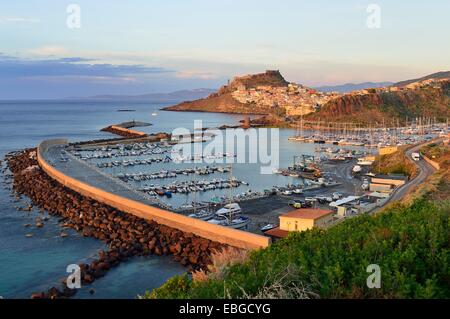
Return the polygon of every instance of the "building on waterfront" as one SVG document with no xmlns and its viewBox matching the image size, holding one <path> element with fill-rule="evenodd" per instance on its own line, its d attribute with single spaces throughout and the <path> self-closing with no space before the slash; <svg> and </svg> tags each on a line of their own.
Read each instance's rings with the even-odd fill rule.
<svg viewBox="0 0 450 319">
<path fill-rule="evenodd" d="M 356 204 L 358 204 L 361 197 L 359 196 L 349 196 L 344 198 L 343 198 L 334 202 L 330 203 L 329 206 L 336 209 L 337 211 L 337 215 L 340 217 L 347 217 L 352 215 L 356 215 L 358 212 L 356 208 L 355 207 Z"/>
<path fill-rule="evenodd" d="M 333 222 L 333 218 L 334 212 L 330 210 L 312 209 L 299 209 L 279 216 L 280 224 L 279 226 L 264 233 L 267 235 L 274 238 L 282 238 L 287 236 L 291 232 L 298 232 L 307 230 L 316 227 L 321 228 L 325 228 Z"/>
<path fill-rule="evenodd" d="M 369 190 L 372 192 L 376 192 L 389 194 L 392 193 L 393 189 L 392 185 L 383 183 L 375 183 L 371 182 L 369 186 Z"/>
</svg>

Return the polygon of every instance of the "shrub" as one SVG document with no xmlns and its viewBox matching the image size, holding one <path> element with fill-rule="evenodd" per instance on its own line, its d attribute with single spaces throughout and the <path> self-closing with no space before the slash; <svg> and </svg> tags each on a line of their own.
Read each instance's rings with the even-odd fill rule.
<svg viewBox="0 0 450 319">
<path fill-rule="evenodd" d="M 450 250 L 449 221 L 450 207 L 449 202 L 437 203 L 421 199 L 409 206 L 393 205 L 386 211 L 374 217 L 364 216 L 352 218 L 325 231 L 314 229 L 299 233 L 291 233 L 288 237 L 273 244 L 267 248 L 252 252 L 244 262 L 228 266 L 221 271 L 222 276 L 194 282 L 186 276 L 176 277 L 151 293 L 150 297 L 161 298 L 238 298 L 281 297 L 362 298 L 450 298 Z M 366 270 L 369 264 L 378 264 L 381 268 L 381 289 L 369 289 L 366 284 L 368 274 Z"/>
</svg>

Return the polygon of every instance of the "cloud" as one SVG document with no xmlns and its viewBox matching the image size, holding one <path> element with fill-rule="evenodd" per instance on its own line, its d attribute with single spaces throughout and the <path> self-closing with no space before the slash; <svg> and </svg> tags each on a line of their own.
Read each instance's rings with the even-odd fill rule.
<svg viewBox="0 0 450 319">
<path fill-rule="evenodd" d="M 115 85 L 128 84 L 137 82 L 136 77 L 124 76 L 112 76 L 114 77 L 106 76 L 94 76 L 72 75 L 67 75 L 63 76 L 35 76 L 31 78 L 28 77 L 18 78 L 22 80 L 27 80 L 38 81 L 49 84 L 74 84 L 78 83 L 89 84 L 106 84 Z"/>
<path fill-rule="evenodd" d="M 5 55 L 0 55 L 0 78 L 4 78 L 25 77 L 29 78 L 38 77 L 61 77 L 68 76 L 110 78 L 114 77 L 131 78 L 140 74 L 141 76 L 158 73 L 170 73 L 175 71 L 159 67 L 153 67 L 142 65 L 130 65 L 118 64 L 94 63 L 94 59 L 78 57 L 70 57 L 50 59 L 28 59 L 13 57 Z"/>
<path fill-rule="evenodd" d="M 0 24 L 17 23 L 39 23 L 40 21 L 40 19 L 35 18 L 17 17 L 6 17 L 2 16 L 1 18 L 0 16 Z"/>
<path fill-rule="evenodd" d="M 30 53 L 35 55 L 42 56 L 64 55 L 65 55 L 69 52 L 68 51 L 65 47 L 57 45 L 47 45 L 49 46 L 45 46 L 29 50 Z"/>
<path fill-rule="evenodd" d="M 217 75 L 210 73 L 205 72 L 185 71 L 180 71 L 175 74 L 175 77 L 182 79 L 200 79 L 204 80 L 217 79 Z"/>
</svg>

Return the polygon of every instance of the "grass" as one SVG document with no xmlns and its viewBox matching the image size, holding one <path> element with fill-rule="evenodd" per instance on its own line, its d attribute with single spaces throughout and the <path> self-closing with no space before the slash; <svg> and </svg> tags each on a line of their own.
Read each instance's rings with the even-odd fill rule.
<svg viewBox="0 0 450 319">
<path fill-rule="evenodd" d="M 399 148 L 396 152 L 390 154 L 378 156 L 372 166 L 375 173 L 382 174 L 401 174 L 407 176 L 411 178 L 417 174 L 417 169 L 415 165 L 408 159 L 405 153 L 406 147 L 404 146 Z"/>
<path fill-rule="evenodd" d="M 450 146 L 448 145 L 444 145 L 441 143 L 432 143 L 421 148 L 420 152 L 427 157 L 432 160 L 438 163 L 439 163 L 440 166 L 445 168 L 450 166 Z"/>
<path fill-rule="evenodd" d="M 194 280 L 187 275 L 174 277 L 161 287 L 145 294 L 143 298 L 258 298 L 262 297 L 327 298 L 450 298 L 450 250 L 449 221 L 450 205 L 449 201 L 437 202 L 421 199 L 409 206 L 395 205 L 385 212 L 375 217 L 361 216 L 348 220 L 326 231 L 316 229 L 298 233 L 292 233 L 286 238 L 262 250 L 251 252 L 246 260 L 223 268 L 220 277 L 213 276 L 199 280 Z M 369 289 L 366 284 L 368 274 L 366 270 L 371 263 L 381 266 L 381 278 L 382 284 L 380 289 Z"/>
</svg>

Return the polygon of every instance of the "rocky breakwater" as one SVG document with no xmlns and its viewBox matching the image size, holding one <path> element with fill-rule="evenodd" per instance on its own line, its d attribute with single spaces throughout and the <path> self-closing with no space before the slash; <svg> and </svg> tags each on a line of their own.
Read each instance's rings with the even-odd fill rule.
<svg viewBox="0 0 450 319">
<path fill-rule="evenodd" d="M 105 131 L 111 133 L 127 138 L 133 138 L 146 137 L 147 135 L 145 133 L 115 125 L 112 125 L 105 128 L 101 129 L 101 131 Z"/>
<path fill-rule="evenodd" d="M 16 193 L 29 197 L 34 205 L 54 216 L 59 216 L 63 227 L 70 227 L 80 232 L 85 236 L 94 237 L 108 243 L 108 250 L 99 252 L 98 259 L 88 264 L 80 264 L 82 283 L 88 284 L 105 275 L 108 270 L 133 256 L 158 255 L 172 255 L 174 259 L 187 267 L 191 271 L 206 269 L 211 260 L 211 254 L 222 249 L 224 245 L 187 233 L 147 220 L 125 213 L 81 195 L 65 187 L 49 177 L 38 165 L 36 154 L 36 149 L 28 149 L 21 152 L 17 152 L 6 156 L 7 163 L 14 177 L 13 188 Z M 63 282 L 62 287 L 53 287 L 47 291 L 33 294 L 31 298 L 66 298 L 71 296 L 77 291 L 68 288 Z"/>
</svg>

